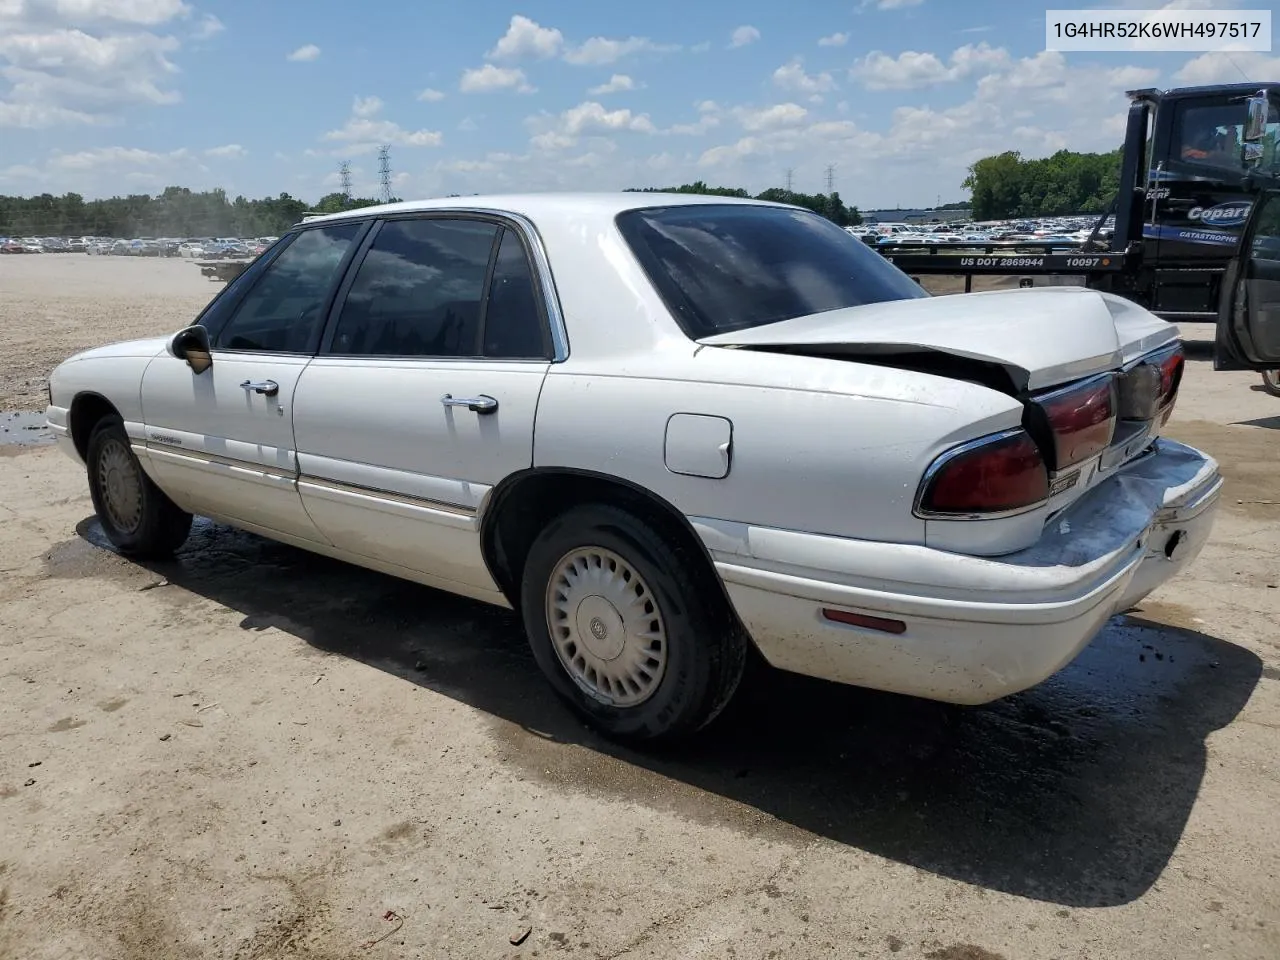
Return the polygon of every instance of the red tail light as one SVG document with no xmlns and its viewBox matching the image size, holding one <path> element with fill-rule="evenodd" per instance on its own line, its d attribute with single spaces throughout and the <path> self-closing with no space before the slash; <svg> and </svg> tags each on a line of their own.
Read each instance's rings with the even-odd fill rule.
<svg viewBox="0 0 1280 960">
<path fill-rule="evenodd" d="M 1185 365 L 1185 352 L 1180 342 L 1173 350 L 1159 360 L 1160 381 L 1160 406 L 1162 411 L 1161 424 L 1167 422 L 1173 410 Z"/>
<path fill-rule="evenodd" d="M 1115 376 L 1105 374 L 1033 399 L 1029 411 L 1041 435 L 1053 438 L 1050 448 L 1051 470 L 1060 471 L 1083 462 L 1103 452 L 1112 442 L 1116 426 L 1117 390 Z"/>
<path fill-rule="evenodd" d="M 986 516 L 1021 510 L 1046 500 L 1049 494 L 1048 472 L 1039 448 L 1025 430 L 1017 429 L 997 434 L 960 446 L 940 456 L 926 474 L 916 505 L 917 515 L 957 519 L 966 516 Z"/>
</svg>

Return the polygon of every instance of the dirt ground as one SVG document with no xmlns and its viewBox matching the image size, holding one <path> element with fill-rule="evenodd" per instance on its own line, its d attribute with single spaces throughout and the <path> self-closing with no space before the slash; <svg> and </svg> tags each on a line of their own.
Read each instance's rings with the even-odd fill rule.
<svg viewBox="0 0 1280 960">
<path fill-rule="evenodd" d="M 1220 458 L 1229 483 L 1213 539 L 1195 566 L 1130 615 L 1115 619 L 1073 666 L 1034 690 L 980 709 L 951 708 L 754 669 L 735 704 L 702 739 L 662 757 L 621 750 L 584 731 L 548 694 L 512 615 L 203 523 L 176 562 L 141 567 L 102 547 L 80 467 L 42 444 L 0 445 L 0 958 L 94 958 L 847 957 L 994 960 L 1214 958 L 1274 960 L 1280 952 L 1280 401 L 1261 393 L 1256 376 L 1213 373 L 1205 343 L 1197 344 L 1171 432 Z M 69 352 L 95 343 L 180 328 L 217 288 L 184 262 L 53 256 L 0 258 L 0 413 L 42 408 L 45 373 Z"/>
</svg>

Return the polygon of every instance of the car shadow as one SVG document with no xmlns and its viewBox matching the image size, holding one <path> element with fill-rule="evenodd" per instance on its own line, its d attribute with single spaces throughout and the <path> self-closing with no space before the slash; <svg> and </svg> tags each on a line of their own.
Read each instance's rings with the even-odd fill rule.
<svg viewBox="0 0 1280 960">
<path fill-rule="evenodd" d="M 325 652 L 357 660 L 490 714 L 505 760 L 531 778 L 548 778 L 636 803 L 668 806 L 670 794 L 727 800 L 752 814 L 733 824 L 756 833 L 776 827 L 819 837 L 982 887 L 1074 907 L 1112 906 L 1132 901 L 1156 883 L 1179 841 L 1205 772 L 1207 735 L 1233 721 L 1259 680 L 1263 665 L 1251 652 L 1206 634 L 1144 621 L 1140 614 L 1115 619 L 1069 668 L 1032 690 L 983 707 L 961 708 L 842 686 L 771 670 L 755 661 L 727 712 L 697 738 L 674 750 L 647 752 L 620 747 L 589 732 L 557 700 L 538 672 L 515 614 L 354 567 L 199 519 L 190 540 L 175 560 L 145 565 L 169 583 L 240 612 L 244 630 L 278 628 Z M 81 540 L 109 550 L 95 517 L 79 524 Z"/>
<path fill-rule="evenodd" d="M 1235 425 L 1243 425 L 1257 427 L 1265 429 L 1280 430 L 1280 415 L 1268 417 L 1259 418 L 1243 421 L 1237 421 Z"/>
</svg>

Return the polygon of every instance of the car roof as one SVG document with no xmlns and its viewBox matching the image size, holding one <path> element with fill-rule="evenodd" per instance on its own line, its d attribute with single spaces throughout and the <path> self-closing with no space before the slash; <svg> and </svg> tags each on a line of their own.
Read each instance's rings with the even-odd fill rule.
<svg viewBox="0 0 1280 960">
<path fill-rule="evenodd" d="M 305 221 L 308 226 L 342 219 L 454 209 L 477 210 L 516 214 L 535 221 L 562 216 L 585 216 L 611 218 L 627 210 L 682 205 L 730 204 L 788 208 L 788 205 L 746 198 L 691 194 L 647 192 L 617 192 L 613 193 L 554 193 L 500 194 L 433 198 L 362 207 L 330 214 L 309 215 Z"/>
</svg>

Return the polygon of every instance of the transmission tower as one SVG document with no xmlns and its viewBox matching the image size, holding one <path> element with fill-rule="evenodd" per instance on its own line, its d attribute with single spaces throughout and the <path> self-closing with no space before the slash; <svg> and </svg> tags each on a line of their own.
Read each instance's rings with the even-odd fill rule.
<svg viewBox="0 0 1280 960">
<path fill-rule="evenodd" d="M 826 192 L 829 196 L 834 193 L 835 175 L 835 164 L 828 164 L 825 171 L 826 187 Z"/>
<path fill-rule="evenodd" d="M 379 149 L 379 179 L 381 187 L 381 202 L 390 203 L 392 199 L 392 183 L 390 161 L 391 144 L 384 144 Z"/>
<path fill-rule="evenodd" d="M 339 168 L 340 178 L 340 187 L 344 200 L 344 205 L 349 205 L 352 200 L 352 179 L 349 161 L 342 161 Z"/>
<path fill-rule="evenodd" d="M 785 171 L 785 188 L 788 194 L 792 192 L 793 184 L 793 178 L 794 168 L 787 168 Z"/>
</svg>

